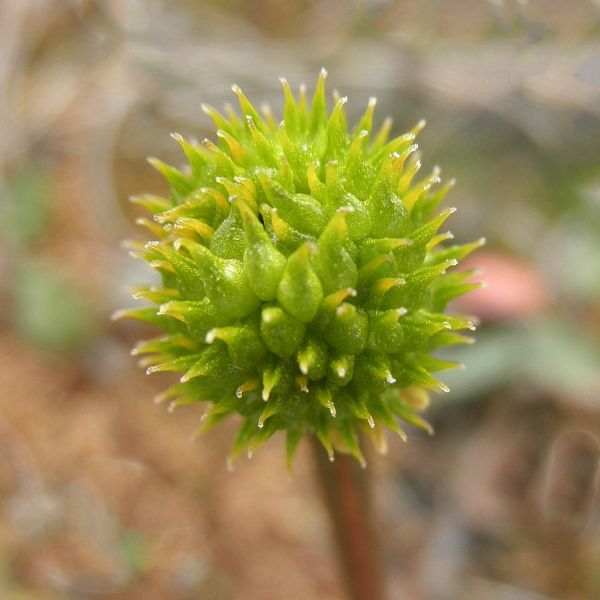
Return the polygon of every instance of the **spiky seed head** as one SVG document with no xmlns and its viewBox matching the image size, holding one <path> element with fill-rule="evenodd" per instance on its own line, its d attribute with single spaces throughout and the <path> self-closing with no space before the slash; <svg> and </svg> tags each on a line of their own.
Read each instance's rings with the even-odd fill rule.
<svg viewBox="0 0 600 600">
<path fill-rule="evenodd" d="M 427 405 L 430 390 L 448 390 L 431 372 L 457 366 L 430 355 L 439 346 L 471 341 L 457 331 L 474 328 L 471 319 L 443 314 L 448 302 L 478 285 L 468 282 L 470 272 L 451 271 L 458 261 L 484 242 L 442 247 L 451 236 L 439 230 L 455 209 L 437 210 L 453 182 L 441 183 L 438 170 L 416 182 L 420 164 L 415 137 L 425 124 L 421 121 L 408 133 L 389 140 L 391 123 L 387 119 L 378 132 L 373 129 L 374 98 L 354 130 L 348 128 L 344 106 L 347 98 L 337 98 L 329 112 L 322 70 L 310 106 L 303 91 L 297 101 L 286 80 L 282 80 L 284 95 L 283 121 L 276 123 L 269 108 L 261 115 L 237 85 L 232 87 L 241 107 L 241 118 L 230 110 L 227 117 L 205 104 L 202 109 L 216 122 L 217 140 L 194 144 L 174 134 L 190 164 L 181 171 L 154 158 L 149 161 L 170 183 L 169 198 L 144 195 L 133 199 L 155 217 L 140 220 L 157 239 L 149 243 L 133 243 L 132 254 L 147 261 L 162 275 L 162 286 L 139 286 L 134 297 L 146 299 L 151 305 L 118 313 L 163 328 L 164 335 L 136 346 L 135 353 L 147 355 L 143 363 L 149 372 L 173 371 L 181 374 L 180 381 L 160 396 L 172 405 L 208 402 L 200 429 L 201 433 L 232 414 L 242 415 L 242 423 L 230 459 L 245 449 L 251 452 L 279 431 L 287 432 L 287 454 L 290 461 L 303 434 L 316 435 L 332 458 L 336 451 L 349 452 L 364 463 L 357 435 L 362 430 L 383 452 L 386 428 L 406 437 L 399 420 L 431 432 L 431 426 L 417 413 Z"/>
</svg>

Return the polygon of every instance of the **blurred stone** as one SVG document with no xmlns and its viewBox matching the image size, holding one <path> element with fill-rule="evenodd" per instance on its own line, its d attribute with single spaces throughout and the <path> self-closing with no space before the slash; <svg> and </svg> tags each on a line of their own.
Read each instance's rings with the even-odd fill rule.
<svg viewBox="0 0 600 600">
<path fill-rule="evenodd" d="M 473 281 L 484 281 L 486 286 L 471 292 L 456 302 L 455 306 L 458 310 L 478 315 L 483 321 L 490 322 L 518 319 L 535 315 L 548 306 L 548 298 L 541 279 L 535 270 L 521 259 L 496 252 L 484 252 L 480 251 L 466 260 L 463 264 L 466 269 L 478 267 L 483 274 L 474 276 Z"/>
</svg>

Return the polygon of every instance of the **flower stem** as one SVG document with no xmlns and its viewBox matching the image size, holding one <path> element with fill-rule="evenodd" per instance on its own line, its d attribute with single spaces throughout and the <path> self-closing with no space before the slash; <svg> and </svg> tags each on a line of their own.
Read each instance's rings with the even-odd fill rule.
<svg viewBox="0 0 600 600">
<path fill-rule="evenodd" d="M 385 600 L 384 583 L 381 570 L 370 507 L 369 481 L 366 472 L 355 459 L 347 455 L 337 454 L 334 462 L 330 462 L 318 440 L 312 438 L 318 476 L 335 537 L 341 567 L 349 598 L 353 600 Z"/>
</svg>

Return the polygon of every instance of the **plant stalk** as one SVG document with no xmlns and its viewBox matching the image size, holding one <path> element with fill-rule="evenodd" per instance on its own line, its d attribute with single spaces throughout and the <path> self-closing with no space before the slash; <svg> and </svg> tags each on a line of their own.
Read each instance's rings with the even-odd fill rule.
<svg viewBox="0 0 600 600">
<path fill-rule="evenodd" d="M 335 461 L 331 462 L 316 438 L 312 438 L 312 443 L 319 481 L 331 522 L 343 578 L 347 589 L 349 600 L 385 600 L 385 588 L 380 564 L 372 515 L 369 481 L 367 473 L 352 456 L 337 453 Z"/>
</svg>

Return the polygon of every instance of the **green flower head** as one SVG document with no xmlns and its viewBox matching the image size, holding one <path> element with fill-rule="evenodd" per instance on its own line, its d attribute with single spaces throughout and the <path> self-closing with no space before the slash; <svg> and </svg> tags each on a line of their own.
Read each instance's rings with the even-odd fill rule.
<svg viewBox="0 0 600 600">
<path fill-rule="evenodd" d="M 427 405 L 429 390 L 447 390 L 431 373 L 457 365 L 431 356 L 437 347 L 471 341 L 457 331 L 474 328 L 470 319 L 444 314 L 447 302 L 473 288 L 469 272 L 451 271 L 457 261 L 482 244 L 482 240 L 465 245 L 441 246 L 452 235 L 438 232 L 454 209 L 436 211 L 453 182 L 441 183 L 437 167 L 426 179 L 414 181 L 420 166 L 415 139 L 424 122 L 402 136 L 390 139 L 391 120 L 385 120 L 378 132 L 373 129 L 374 98 L 354 129 L 348 127 L 345 112 L 346 97 L 336 97 L 329 112 L 323 70 L 310 104 L 303 87 L 295 98 L 287 82 L 282 79 L 284 98 L 283 120 L 278 122 L 268 108 L 258 111 L 236 85 L 232 88 L 239 101 L 242 117 L 229 110 L 226 117 L 207 105 L 203 107 L 217 125 L 217 141 L 206 139 L 198 145 L 173 134 L 190 163 L 180 171 L 156 159 L 149 159 L 170 184 L 169 198 L 145 195 L 132 199 L 150 212 L 153 219 L 140 219 L 157 241 L 133 243 L 132 252 L 159 271 L 163 284 L 138 287 L 134 295 L 152 304 L 118 314 L 158 326 L 165 334 L 137 345 L 133 353 L 147 355 L 142 361 L 148 372 L 175 371 L 183 376 L 162 395 L 172 406 L 208 402 L 200 430 L 205 431 L 232 414 L 241 416 L 242 424 L 231 454 L 232 459 L 245 449 L 250 453 L 279 431 L 286 431 L 288 461 L 305 433 L 316 435 L 332 459 L 336 451 L 349 452 L 364 463 L 357 433 L 364 432 L 382 452 L 387 428 L 405 438 L 400 421 L 431 431 L 418 412 Z"/>
</svg>

